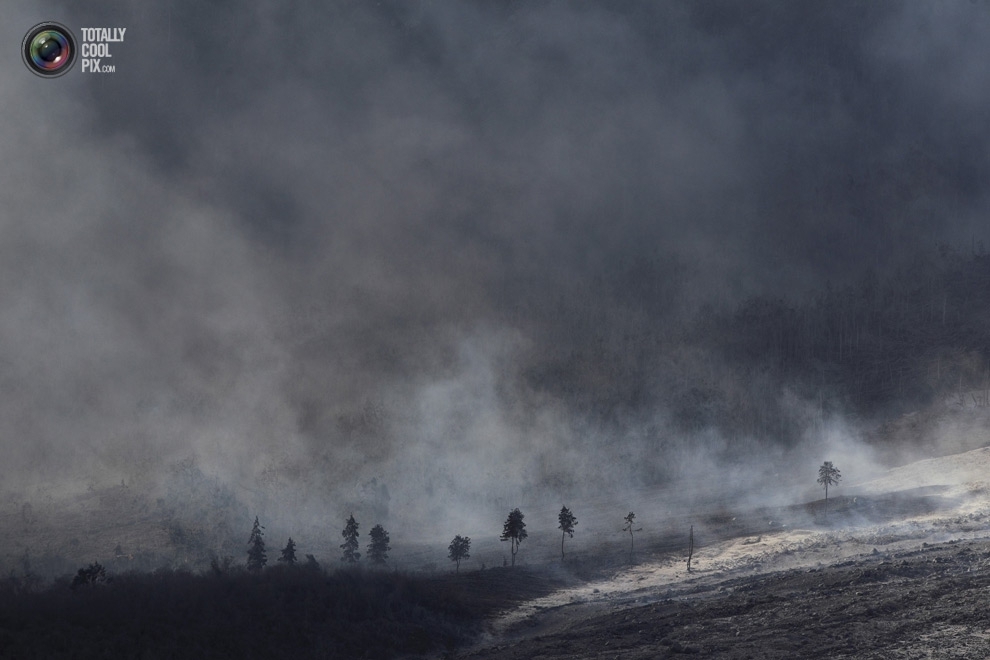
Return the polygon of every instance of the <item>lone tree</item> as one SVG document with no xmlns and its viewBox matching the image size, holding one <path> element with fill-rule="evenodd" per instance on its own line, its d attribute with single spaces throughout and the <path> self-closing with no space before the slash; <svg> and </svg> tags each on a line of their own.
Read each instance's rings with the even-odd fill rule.
<svg viewBox="0 0 990 660">
<path fill-rule="evenodd" d="M 296 545 L 292 538 L 290 537 L 287 542 L 286 546 L 281 550 L 281 555 L 278 559 L 279 562 L 283 562 L 290 566 L 295 565 L 297 561 L 295 550 Z"/>
<path fill-rule="evenodd" d="M 389 544 L 390 539 L 388 534 L 381 524 L 377 524 L 371 529 L 370 534 L 371 542 L 367 547 L 367 557 L 375 564 L 385 564 L 388 558 L 388 553 L 391 548 Z"/>
<path fill-rule="evenodd" d="M 840 470 L 834 466 L 831 461 L 825 461 L 819 469 L 817 482 L 825 488 L 825 515 L 827 518 L 827 507 L 828 489 L 830 485 L 837 485 L 841 478 Z"/>
<path fill-rule="evenodd" d="M 694 544 L 693 525 L 691 525 L 689 532 L 688 548 L 687 567 L 687 572 L 690 573 L 691 571 L 691 564 L 693 553 L 694 548 Z"/>
<path fill-rule="evenodd" d="M 267 562 L 267 558 L 263 536 L 263 531 L 264 527 L 260 525 L 258 517 L 256 517 L 248 542 L 247 563 L 248 570 L 254 572 L 259 572 L 263 569 Z"/>
<path fill-rule="evenodd" d="M 559 525 L 558 529 L 562 530 L 561 551 L 562 561 L 564 558 L 564 536 L 566 535 L 573 538 L 574 530 L 574 526 L 579 523 L 576 518 L 570 510 L 565 506 L 563 506 L 558 516 Z"/>
<path fill-rule="evenodd" d="M 449 556 L 450 560 L 455 562 L 455 573 L 459 573 L 459 564 L 461 560 L 470 558 L 470 547 L 471 541 L 470 537 L 463 537 L 457 534 L 448 546 Z"/>
<path fill-rule="evenodd" d="M 520 544 L 528 535 L 525 529 L 526 525 L 523 521 L 524 516 L 520 509 L 516 508 L 509 514 L 507 519 L 504 524 L 502 534 L 500 538 L 501 541 L 510 541 L 512 565 L 514 567 L 515 558 Z"/>
<path fill-rule="evenodd" d="M 356 563 L 360 558 L 360 553 L 357 551 L 359 546 L 358 538 L 359 534 L 358 530 L 359 526 L 354 517 L 350 515 L 342 532 L 342 535 L 345 540 L 340 546 L 343 551 L 342 561 L 349 563 Z"/>
<path fill-rule="evenodd" d="M 632 560 L 634 549 L 634 531 L 642 531 L 641 527 L 634 530 L 634 525 L 635 515 L 632 511 L 626 516 L 624 518 L 625 524 L 622 531 L 627 531 L 630 535 L 630 560 Z"/>
</svg>

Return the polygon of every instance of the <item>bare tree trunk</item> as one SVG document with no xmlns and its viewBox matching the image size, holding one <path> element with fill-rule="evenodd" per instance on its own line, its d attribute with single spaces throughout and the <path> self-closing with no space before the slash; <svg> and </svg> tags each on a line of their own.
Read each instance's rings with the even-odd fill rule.
<svg viewBox="0 0 990 660">
<path fill-rule="evenodd" d="M 694 546 L 693 525 L 691 525 L 689 533 L 689 543 L 687 565 L 687 572 L 690 573 L 691 571 L 691 564 L 693 553 Z"/>
</svg>

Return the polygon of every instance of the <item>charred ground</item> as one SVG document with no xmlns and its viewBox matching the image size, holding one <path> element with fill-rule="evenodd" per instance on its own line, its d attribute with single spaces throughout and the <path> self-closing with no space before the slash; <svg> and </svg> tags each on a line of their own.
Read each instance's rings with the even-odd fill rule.
<svg viewBox="0 0 990 660">
<path fill-rule="evenodd" d="M 826 552 L 833 531 L 857 524 L 882 524 L 911 516 L 949 515 L 961 502 L 948 488 L 925 487 L 902 493 L 835 498 L 829 519 L 821 516 L 821 503 L 758 509 L 732 514 L 715 512 L 698 516 L 698 538 L 706 543 L 695 560 L 701 570 L 685 575 L 679 538 L 645 544 L 631 561 L 623 552 L 575 552 L 566 562 L 439 574 L 276 566 L 256 576 L 238 568 L 200 573 L 168 569 L 112 575 L 110 582 L 72 587 L 67 576 L 42 589 L 36 581 L 12 574 L 4 581 L 0 606 L 0 654 L 9 657 L 296 657 L 301 658 L 438 656 L 584 658 L 606 653 L 634 659 L 695 652 L 711 657 L 863 657 L 862 649 L 880 649 L 937 631 L 972 644 L 967 631 L 978 629 L 985 618 L 975 606 L 990 578 L 974 572 L 990 564 L 990 542 L 973 540 L 911 550 L 900 549 L 904 540 L 920 544 L 930 531 L 876 535 L 867 539 L 890 549 L 829 565 L 825 554 L 817 567 L 775 571 L 782 556 Z M 637 586 L 612 598 L 551 607 L 537 604 L 554 595 L 628 581 L 631 572 L 641 581 L 657 566 L 665 566 L 676 578 L 664 587 Z M 796 528 L 814 529 L 817 539 L 777 553 L 767 551 L 765 542 Z M 729 570 L 722 569 L 709 550 L 723 544 L 740 544 L 752 549 L 749 557 Z M 510 626 L 498 627 L 499 619 L 529 611 Z M 967 532 L 979 528 L 984 518 L 969 518 Z"/>
<path fill-rule="evenodd" d="M 0 657 L 263 658 L 386 658 L 455 648 L 480 633 L 482 621 L 495 612 L 525 600 L 541 596 L 564 584 L 563 579 L 543 571 L 494 569 L 455 576 L 414 576 L 384 571 L 341 570 L 329 574 L 320 569 L 276 567 L 255 576 L 239 570 L 224 574 L 196 574 L 186 571 L 160 570 L 150 574 L 133 573 L 113 576 L 109 582 L 71 588 L 66 578 L 45 589 L 33 589 L 27 581 L 11 577 L 4 581 L 0 606 Z"/>
<path fill-rule="evenodd" d="M 722 580 L 716 583 L 693 586 L 690 579 L 682 587 L 665 593 L 659 602 L 570 619 L 563 614 L 548 621 L 532 621 L 528 634 L 460 657 L 476 660 L 500 658 L 619 658 L 630 660 L 697 654 L 701 657 L 733 659 L 766 658 L 924 658 L 937 657 L 984 658 L 990 651 L 990 614 L 986 608 L 990 583 L 990 540 L 937 543 L 914 550 L 870 555 L 828 566 Z"/>
</svg>

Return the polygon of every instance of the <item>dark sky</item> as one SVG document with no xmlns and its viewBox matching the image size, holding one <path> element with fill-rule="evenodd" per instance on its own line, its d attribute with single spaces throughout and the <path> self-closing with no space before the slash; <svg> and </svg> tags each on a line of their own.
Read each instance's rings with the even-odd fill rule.
<svg viewBox="0 0 990 660">
<path fill-rule="evenodd" d="M 816 288 L 894 266 L 918 249 L 985 238 L 990 120 L 990 9 L 985 2 L 250 2 L 178 0 L 65 3 L 16 1 L 0 28 L 8 57 L 0 60 L 0 138 L 5 159 L 0 184 L 0 436 L 5 484 L 31 487 L 70 475 L 82 483 L 148 476 L 169 462 L 193 455 L 209 470 L 248 482 L 272 465 L 313 489 L 345 489 L 374 476 L 427 489 L 505 488 L 541 478 L 552 460 L 563 474 L 582 475 L 607 462 L 640 461 L 635 438 L 594 436 L 566 403 L 519 385 L 542 358 L 596 335 L 660 327 L 708 302 L 726 305 L 756 292 L 800 299 Z M 22 65 L 15 50 L 27 28 L 47 18 L 78 27 L 127 27 L 126 42 L 111 47 L 116 73 L 37 80 Z"/>
</svg>

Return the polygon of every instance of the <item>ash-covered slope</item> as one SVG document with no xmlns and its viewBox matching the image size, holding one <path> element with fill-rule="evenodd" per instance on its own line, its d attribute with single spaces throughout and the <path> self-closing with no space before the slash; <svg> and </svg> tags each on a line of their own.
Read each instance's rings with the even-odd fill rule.
<svg viewBox="0 0 990 660">
<path fill-rule="evenodd" d="M 686 573 L 683 552 L 644 554 L 640 561 L 605 579 L 562 590 L 513 610 L 492 623 L 489 637 L 460 657 L 477 659 L 507 657 L 584 658 L 602 657 L 651 658 L 691 653 L 714 658 L 916 658 L 939 657 L 982 658 L 990 656 L 990 615 L 986 615 L 985 592 L 990 583 L 990 497 L 985 479 L 990 467 L 990 447 L 906 464 L 847 489 L 841 514 L 800 527 L 770 527 L 763 533 L 716 542 L 695 551 L 692 574 Z M 872 518 L 855 514 L 862 501 L 899 504 L 872 511 Z M 930 498 L 938 498 L 939 507 L 930 507 Z"/>
</svg>

